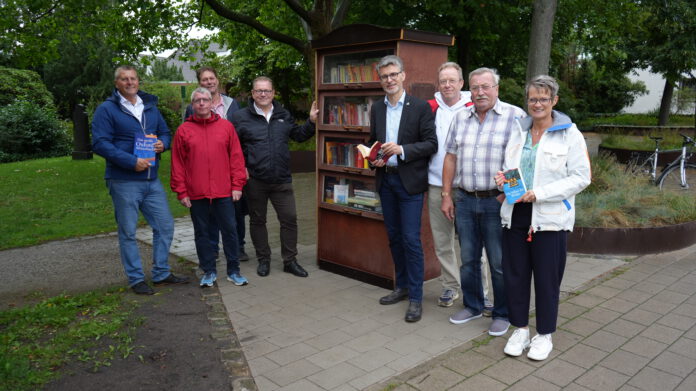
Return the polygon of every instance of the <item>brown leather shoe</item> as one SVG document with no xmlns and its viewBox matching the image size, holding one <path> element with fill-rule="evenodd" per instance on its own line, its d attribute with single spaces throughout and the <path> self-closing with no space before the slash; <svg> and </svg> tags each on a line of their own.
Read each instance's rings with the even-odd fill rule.
<svg viewBox="0 0 696 391">
<path fill-rule="evenodd" d="M 393 292 L 379 299 L 379 303 L 383 305 L 388 305 L 395 304 L 399 302 L 408 298 L 408 289 L 402 288 L 396 288 Z"/>
</svg>

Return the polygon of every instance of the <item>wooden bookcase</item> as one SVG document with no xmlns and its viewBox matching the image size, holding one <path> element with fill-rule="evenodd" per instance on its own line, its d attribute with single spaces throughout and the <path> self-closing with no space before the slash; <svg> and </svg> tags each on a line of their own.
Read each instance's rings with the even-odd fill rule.
<svg viewBox="0 0 696 391">
<path fill-rule="evenodd" d="M 320 109 L 317 127 L 317 255 L 319 268 L 351 277 L 372 284 L 391 289 L 394 283 L 393 264 L 375 185 L 374 171 L 368 169 L 357 153 L 356 145 L 367 143 L 370 133 L 369 114 L 372 103 L 384 99 L 385 94 L 379 83 L 375 66 L 382 56 L 396 54 L 402 58 L 406 74 L 405 87 L 407 93 L 426 100 L 432 98 L 436 89 L 437 67 L 447 60 L 447 48 L 455 43 L 452 36 L 405 29 L 388 29 L 370 25 L 351 25 L 336 30 L 321 39 L 312 41 L 312 46 L 316 53 L 316 95 Z M 421 236 L 425 255 L 425 280 L 440 276 L 440 267 L 434 253 L 426 201 L 424 205 Z"/>
</svg>

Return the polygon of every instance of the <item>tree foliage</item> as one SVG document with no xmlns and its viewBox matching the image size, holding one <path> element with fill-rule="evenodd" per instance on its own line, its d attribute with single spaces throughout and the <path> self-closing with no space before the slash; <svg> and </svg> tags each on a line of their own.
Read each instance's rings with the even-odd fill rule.
<svg viewBox="0 0 696 391">
<path fill-rule="evenodd" d="M 31 102 L 43 108 L 50 110 L 55 110 L 53 97 L 46 87 L 37 73 L 33 71 L 9 68 L 0 66 L 0 106 L 8 105 L 19 100 Z"/>
<path fill-rule="evenodd" d="M 64 156 L 70 152 L 70 144 L 67 134 L 65 125 L 58 120 L 54 111 L 41 106 L 33 102 L 19 100 L 0 108 L 0 163 L 46 157 Z"/>
</svg>

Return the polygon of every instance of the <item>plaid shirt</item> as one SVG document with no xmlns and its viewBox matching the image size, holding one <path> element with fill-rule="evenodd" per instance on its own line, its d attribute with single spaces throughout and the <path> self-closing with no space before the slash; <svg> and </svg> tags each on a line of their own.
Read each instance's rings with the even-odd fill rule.
<svg viewBox="0 0 696 391">
<path fill-rule="evenodd" d="M 474 106 L 464 109 L 457 113 L 450 127 L 446 143 L 446 152 L 457 155 L 455 177 L 453 185 L 467 191 L 484 191 L 497 188 L 493 178 L 497 171 L 501 170 L 503 165 L 505 148 L 510 137 L 515 118 L 525 117 L 526 113 L 520 108 L 503 102 L 498 99 L 494 107 L 487 112 L 483 122 L 479 122 Z"/>
</svg>

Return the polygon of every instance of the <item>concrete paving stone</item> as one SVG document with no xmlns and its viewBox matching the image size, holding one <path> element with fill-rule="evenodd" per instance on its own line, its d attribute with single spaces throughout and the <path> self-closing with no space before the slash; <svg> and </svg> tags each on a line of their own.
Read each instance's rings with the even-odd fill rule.
<svg viewBox="0 0 696 391">
<path fill-rule="evenodd" d="M 274 335 L 267 338 L 268 341 L 282 348 L 290 346 L 304 341 L 311 338 L 316 336 L 306 330 L 298 329 L 292 330 L 286 331 L 280 334 Z"/>
<path fill-rule="evenodd" d="M 279 368 L 279 365 L 276 363 L 263 356 L 261 356 L 251 360 L 247 360 L 252 373 L 255 376 L 264 374 L 264 373 L 274 369 Z"/>
<path fill-rule="evenodd" d="M 323 391 L 326 390 L 309 381 L 305 379 L 301 379 L 277 390 L 280 391 Z"/>
<path fill-rule="evenodd" d="M 584 368 L 589 369 L 606 357 L 607 357 L 608 353 L 581 343 L 569 349 L 559 356 L 561 359 Z"/>
<path fill-rule="evenodd" d="M 304 326 L 307 330 L 317 335 L 324 334 L 338 329 L 345 326 L 346 322 L 342 319 L 338 317 L 334 316 L 320 320 L 314 320 L 307 322 Z"/>
<path fill-rule="evenodd" d="M 688 316 L 686 317 L 696 318 L 696 305 L 692 304 L 684 303 L 682 303 L 674 309 L 673 313 L 679 315 Z"/>
<path fill-rule="evenodd" d="M 668 351 L 685 356 L 692 359 L 696 359 L 696 340 L 689 339 L 685 338 L 682 338 L 678 340 L 668 348 Z"/>
<path fill-rule="evenodd" d="M 599 330 L 593 334 L 585 339 L 583 343 L 596 348 L 602 350 L 606 352 L 613 352 L 622 345 L 629 339 L 603 330 Z"/>
<path fill-rule="evenodd" d="M 691 391 L 696 390 L 696 372 L 694 372 L 685 379 L 680 384 L 675 390 L 676 391 Z"/>
<path fill-rule="evenodd" d="M 606 300 L 604 298 L 584 293 L 583 294 L 576 296 L 572 298 L 567 301 L 568 302 L 582 306 L 588 308 L 593 308 L 601 303 Z"/>
<path fill-rule="evenodd" d="M 557 331 L 552 335 L 553 346 L 554 350 L 558 350 L 559 352 L 563 352 L 574 346 L 581 341 L 583 337 L 576 334 L 561 329 L 557 329 Z"/>
<path fill-rule="evenodd" d="M 324 350 L 328 348 L 337 344 L 342 344 L 347 341 L 352 340 L 354 337 L 342 331 L 338 330 L 333 330 L 323 334 L 318 335 L 315 337 L 308 339 L 304 342 L 320 350 Z"/>
<path fill-rule="evenodd" d="M 644 325 L 637 323 L 621 318 L 620 318 L 603 327 L 603 330 L 611 332 L 615 334 L 629 338 L 636 336 L 646 328 Z"/>
<path fill-rule="evenodd" d="M 674 314 L 669 314 L 662 317 L 658 320 L 658 323 L 684 331 L 688 330 L 696 324 L 696 318 Z"/>
<path fill-rule="evenodd" d="M 380 367 L 350 381 L 349 385 L 353 387 L 357 390 L 363 390 L 367 387 L 376 383 L 383 381 L 396 374 L 394 370 L 387 367 Z"/>
<path fill-rule="evenodd" d="M 618 294 L 622 292 L 622 289 L 615 288 L 608 286 L 603 285 L 599 285 L 592 288 L 585 292 L 594 296 L 600 297 L 606 299 L 612 298 Z"/>
<path fill-rule="evenodd" d="M 559 305 L 559 315 L 571 319 L 576 318 L 588 310 L 588 308 L 583 306 L 579 305 L 566 301 Z"/>
<path fill-rule="evenodd" d="M 487 342 L 482 344 L 478 344 L 473 350 L 477 352 L 485 355 L 494 359 L 494 360 L 498 360 L 506 356 L 503 354 L 504 347 L 507 342 L 507 338 L 497 337 L 490 337 L 486 335 L 482 337 L 485 338 Z M 530 333 L 534 330 L 530 329 Z"/>
<path fill-rule="evenodd" d="M 418 364 L 430 359 L 431 357 L 427 353 L 420 351 L 416 351 L 406 355 L 401 355 L 401 357 L 387 364 L 388 367 L 392 369 L 399 373 L 403 372 L 414 367 Z"/>
<path fill-rule="evenodd" d="M 564 391 L 588 391 L 589 389 L 585 387 L 579 385 L 575 383 L 571 383 L 571 384 L 563 388 Z"/>
<path fill-rule="evenodd" d="M 602 366 L 632 377 L 637 373 L 651 361 L 651 359 L 634 354 L 621 349 L 619 349 L 611 354 L 599 363 Z"/>
<path fill-rule="evenodd" d="M 593 321 L 605 324 L 609 323 L 618 318 L 623 314 L 606 308 L 599 307 L 595 307 L 583 315 L 582 317 Z"/>
<path fill-rule="evenodd" d="M 330 368 L 324 369 L 309 376 L 307 376 L 307 379 L 325 389 L 331 389 L 350 382 L 354 378 L 364 375 L 365 371 L 345 362 L 343 362 Z"/>
<path fill-rule="evenodd" d="M 442 366 L 436 366 L 425 373 L 410 379 L 406 383 L 419 390 L 428 391 L 435 391 L 446 390 L 452 386 L 464 380 L 465 377 Z"/>
<path fill-rule="evenodd" d="M 603 323 L 601 323 L 585 318 L 585 315 L 574 319 L 560 326 L 560 328 L 579 335 L 584 336 L 588 336 L 592 334 L 603 326 Z"/>
<path fill-rule="evenodd" d="M 641 304 L 646 301 L 650 299 L 653 295 L 649 293 L 640 291 L 632 288 L 631 289 L 625 290 L 616 296 L 615 297 L 632 302 L 637 304 Z"/>
<path fill-rule="evenodd" d="M 628 384 L 632 385 L 646 391 L 656 391 L 673 390 L 681 383 L 682 378 L 663 371 L 658 370 L 650 367 L 645 367 L 628 381 Z"/>
<path fill-rule="evenodd" d="M 307 360 L 325 369 L 331 367 L 355 357 L 359 355 L 359 353 L 342 345 L 338 345 L 328 349 L 307 357 Z"/>
<path fill-rule="evenodd" d="M 306 378 L 311 375 L 315 374 L 322 370 L 321 368 L 306 360 L 298 360 L 268 372 L 264 376 L 274 383 L 280 386 L 286 386 L 301 379 Z"/>
<path fill-rule="evenodd" d="M 416 351 L 422 351 L 422 349 L 426 347 L 434 341 L 430 339 L 414 333 L 411 334 L 396 338 L 384 344 L 383 347 L 390 350 L 403 355 L 412 353 Z"/>
<path fill-rule="evenodd" d="M 651 367 L 683 378 L 687 376 L 696 369 L 696 360 L 680 355 L 674 353 L 669 351 L 665 351 L 652 361 L 649 365 Z"/>
<path fill-rule="evenodd" d="M 648 311 L 662 315 L 664 315 L 670 312 L 675 308 L 676 308 L 677 304 L 670 303 L 659 300 L 654 297 L 653 298 L 638 306 L 637 308 L 643 310 Z"/>
<path fill-rule="evenodd" d="M 430 344 L 422 349 L 423 351 L 428 353 L 433 356 L 437 356 L 450 350 L 455 347 L 462 345 L 464 343 L 463 341 L 451 339 L 452 340 L 445 340 L 435 341 Z"/>
<path fill-rule="evenodd" d="M 575 381 L 576 383 L 592 390 L 615 390 L 622 386 L 629 379 L 629 377 L 601 366 L 597 366 L 589 370 Z"/>
<path fill-rule="evenodd" d="M 273 304 L 266 302 L 259 302 L 255 303 L 247 301 L 245 298 L 245 302 L 250 305 L 249 309 L 245 311 L 245 315 L 250 318 L 258 317 L 265 314 L 277 314 L 282 308 Z"/>
<path fill-rule="evenodd" d="M 645 273 L 639 272 L 633 269 L 635 266 L 629 270 L 621 275 L 622 278 L 630 281 L 637 282 L 641 282 L 649 278 L 649 277 L 651 273 Z"/>
<path fill-rule="evenodd" d="M 503 390 L 508 386 L 488 376 L 481 374 L 477 374 L 467 379 L 453 387 L 448 390 L 451 391 L 466 391 L 477 390 L 496 391 Z"/>
<path fill-rule="evenodd" d="M 369 318 L 353 323 L 344 325 L 340 330 L 345 332 L 352 336 L 357 337 L 368 333 L 372 331 L 384 328 L 386 324 L 373 318 Z"/>
<path fill-rule="evenodd" d="M 696 293 L 696 285 L 690 282 L 684 281 L 679 281 L 667 287 L 668 291 L 680 293 L 692 296 Z"/>
<path fill-rule="evenodd" d="M 549 361 L 543 366 L 535 371 L 532 375 L 561 387 L 565 387 L 585 372 L 585 369 L 560 359 L 555 359 Z"/>
<path fill-rule="evenodd" d="M 636 336 L 623 345 L 622 348 L 623 350 L 648 358 L 652 358 L 656 357 L 665 350 L 668 346 L 667 344 L 660 342 L 641 336 Z"/>
<path fill-rule="evenodd" d="M 644 391 L 640 389 L 635 387 L 628 384 L 624 384 L 621 388 L 618 389 L 618 391 Z"/>
<path fill-rule="evenodd" d="M 456 353 L 447 358 L 441 365 L 454 371 L 465 377 L 469 377 L 480 372 L 498 361 L 488 356 L 484 355 L 472 350 L 470 350 L 463 353 Z M 501 351 L 500 359 L 504 358 Z"/>
<path fill-rule="evenodd" d="M 656 283 L 665 285 L 669 288 L 673 284 L 679 280 L 681 276 L 669 273 L 663 272 L 659 272 L 650 277 L 651 281 Z"/>
<path fill-rule="evenodd" d="M 482 373 L 506 384 L 511 385 L 515 383 L 533 372 L 535 368 L 525 362 L 528 358 L 514 358 L 506 357 L 506 358 L 485 369 Z"/>
<path fill-rule="evenodd" d="M 345 383 L 330 390 L 333 391 L 357 391 L 358 389 L 349 384 Z"/>
<path fill-rule="evenodd" d="M 612 310 L 617 312 L 624 313 L 628 312 L 637 306 L 639 304 L 628 301 L 615 297 L 610 299 L 609 299 L 601 304 L 600 303 L 600 307 Z"/>
<path fill-rule="evenodd" d="M 640 335 L 651 339 L 657 341 L 667 344 L 671 344 L 679 338 L 683 333 L 683 331 L 662 325 L 658 324 L 653 324 L 644 330 Z"/>
<path fill-rule="evenodd" d="M 278 350 L 279 348 L 278 346 L 264 340 L 255 341 L 250 343 L 246 343 L 240 340 L 241 345 L 242 343 L 244 353 L 248 361 L 265 355 L 271 352 Z"/>
<path fill-rule="evenodd" d="M 394 339 L 383 334 L 373 331 L 359 337 L 351 337 L 351 339 L 344 342 L 343 345 L 350 348 L 355 351 L 361 353 L 367 352 L 372 350 L 383 346 L 387 343 L 392 341 Z"/>
<path fill-rule="evenodd" d="M 278 390 L 280 386 L 276 384 L 263 376 L 254 376 L 254 381 L 259 390 L 260 391 L 269 391 Z"/>
<path fill-rule="evenodd" d="M 381 347 L 378 347 L 362 353 L 348 360 L 348 362 L 355 366 L 368 372 L 374 371 L 381 367 L 385 367 L 386 364 L 401 357 L 398 353 Z"/>
<path fill-rule="evenodd" d="M 632 287 L 632 286 L 636 284 L 636 282 L 625 279 L 624 279 L 619 276 L 619 277 L 612 278 L 602 283 L 601 285 L 621 290 L 625 290 Z"/>
<path fill-rule="evenodd" d="M 683 335 L 684 338 L 688 338 L 694 340 L 696 340 L 696 326 L 693 327 Z"/>
<path fill-rule="evenodd" d="M 631 268 L 630 272 L 651 275 L 651 276 L 664 268 L 665 264 L 663 263 L 640 262 L 636 264 Z"/>
<path fill-rule="evenodd" d="M 513 391 L 526 391 L 530 390 L 541 391 L 551 391 L 560 390 L 561 388 L 549 382 L 534 376 L 527 376 L 507 389 Z"/>
<path fill-rule="evenodd" d="M 637 308 L 623 315 L 621 318 L 630 321 L 641 324 L 641 325 L 648 326 L 652 324 L 659 319 L 662 318 L 662 315 L 657 313 L 648 311 L 638 308 Z"/>
<path fill-rule="evenodd" d="M 264 356 L 280 365 L 286 365 L 292 362 L 300 359 L 307 358 L 319 352 L 317 349 L 305 343 L 299 343 L 276 350 Z M 316 362 L 309 360 L 311 362 L 319 366 Z"/>
</svg>

